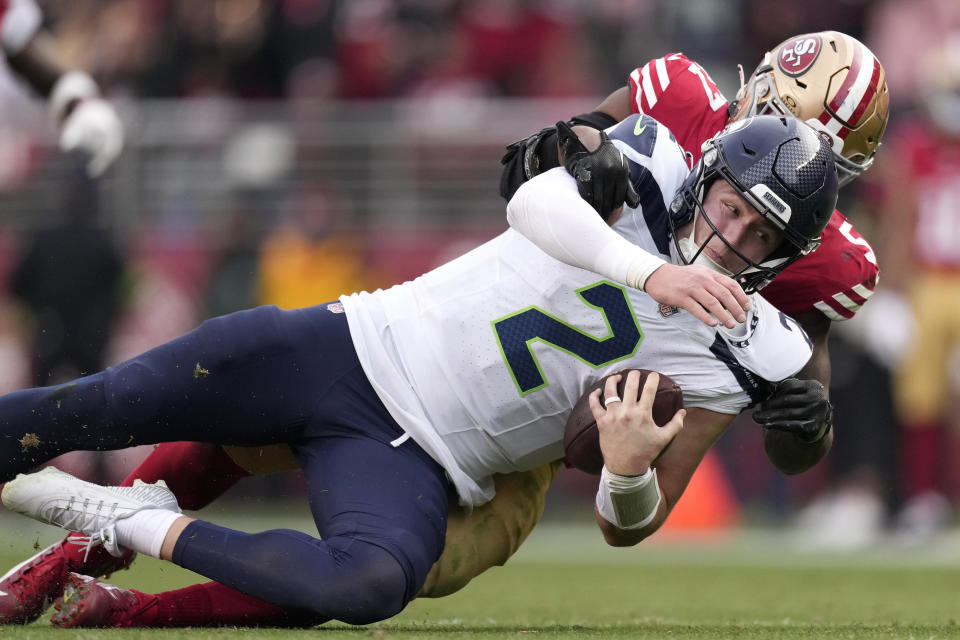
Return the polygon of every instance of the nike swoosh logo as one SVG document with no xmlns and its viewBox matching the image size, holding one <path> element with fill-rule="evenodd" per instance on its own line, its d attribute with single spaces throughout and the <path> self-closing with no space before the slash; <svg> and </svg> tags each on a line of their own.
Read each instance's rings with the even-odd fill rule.
<svg viewBox="0 0 960 640">
<path fill-rule="evenodd" d="M 643 123 L 641 127 L 642 120 L 638 120 L 635 125 L 634 130 L 634 135 L 639 136 L 645 129 L 647 125 Z"/>
</svg>

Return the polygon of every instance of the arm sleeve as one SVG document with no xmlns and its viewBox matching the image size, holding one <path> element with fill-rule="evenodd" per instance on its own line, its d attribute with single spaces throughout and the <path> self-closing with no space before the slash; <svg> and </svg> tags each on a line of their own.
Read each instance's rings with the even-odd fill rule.
<svg viewBox="0 0 960 640">
<path fill-rule="evenodd" d="M 631 243 L 611 229 L 579 195 L 574 178 L 560 167 L 540 175 L 522 185 L 507 205 L 507 216 L 510 225 L 550 256 L 566 264 L 594 272 L 611 280 L 641 290 L 648 277 L 666 261 Z"/>
</svg>

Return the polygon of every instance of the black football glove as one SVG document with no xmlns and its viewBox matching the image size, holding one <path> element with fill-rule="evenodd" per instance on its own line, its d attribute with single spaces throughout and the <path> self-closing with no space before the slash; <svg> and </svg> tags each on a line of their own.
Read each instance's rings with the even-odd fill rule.
<svg viewBox="0 0 960 640">
<path fill-rule="evenodd" d="M 508 146 L 501 160 L 503 166 L 500 184 L 500 194 L 508 202 L 520 186 L 532 177 L 550 169 L 561 166 L 557 146 L 557 128 L 551 125 L 532 135 L 517 141 Z M 572 125 L 581 125 L 600 130 L 613 126 L 617 121 L 606 112 L 594 111 L 573 116 L 568 123 Z"/>
<path fill-rule="evenodd" d="M 600 132 L 601 144 L 595 151 L 589 152 L 567 122 L 559 121 L 556 126 L 558 134 L 558 142 L 564 167 L 576 179 L 579 193 L 601 216 L 605 220 L 609 220 L 613 212 L 625 203 L 631 207 L 638 207 L 639 197 L 631 181 L 629 167 L 623 155 L 615 146 L 605 132 Z"/>
<path fill-rule="evenodd" d="M 829 400 L 824 385 L 816 380 L 788 378 L 777 385 L 771 397 L 760 403 L 753 413 L 753 419 L 766 428 L 793 433 L 804 442 L 815 443 L 822 439 L 831 428 L 833 415 L 833 408 Z"/>
<path fill-rule="evenodd" d="M 500 161 L 503 166 L 500 184 L 500 196 L 509 201 L 520 186 L 531 178 L 548 169 L 560 166 L 556 145 L 556 128 L 551 126 L 545 128 L 534 134 L 510 144 Z"/>
</svg>

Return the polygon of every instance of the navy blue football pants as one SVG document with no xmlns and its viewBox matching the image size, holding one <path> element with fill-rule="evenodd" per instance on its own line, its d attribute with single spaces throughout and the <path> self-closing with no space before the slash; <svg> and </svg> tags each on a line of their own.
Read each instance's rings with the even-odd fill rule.
<svg viewBox="0 0 960 640">
<path fill-rule="evenodd" d="M 143 444 L 186 440 L 239 445 L 290 444 L 304 471 L 312 513 L 322 540 L 289 529 L 248 534 L 197 521 L 187 527 L 174 549 L 174 562 L 235 589 L 292 610 L 305 620 L 336 619 L 360 625 L 397 614 L 418 592 L 443 548 L 449 487 L 443 469 L 411 440 L 392 447 L 391 443 L 403 433 L 376 396 L 358 362 L 344 315 L 336 304 L 288 311 L 266 306 L 208 320 L 197 329 L 119 365 L 60 386 L 23 390 L 0 397 L 0 476 L 5 480 L 71 450 L 112 450 Z"/>
</svg>

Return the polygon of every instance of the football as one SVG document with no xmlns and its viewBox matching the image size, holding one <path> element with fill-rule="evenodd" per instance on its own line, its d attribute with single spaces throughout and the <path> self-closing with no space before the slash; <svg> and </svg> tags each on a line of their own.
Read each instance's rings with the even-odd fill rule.
<svg viewBox="0 0 960 640">
<path fill-rule="evenodd" d="M 599 444 L 599 433 L 589 405 L 589 396 L 595 389 L 603 389 L 609 375 L 600 379 L 585 390 L 573 408 L 566 423 L 563 441 L 566 465 L 594 475 L 600 475 L 604 463 Z M 652 410 L 654 422 L 661 426 L 667 423 L 683 405 L 682 390 L 669 376 L 659 374 L 660 378 Z M 623 374 L 617 388 L 619 396 L 623 396 L 628 370 L 624 370 L 610 375 Z M 638 369 L 641 375 L 640 388 L 644 386 L 649 370 Z"/>
</svg>

